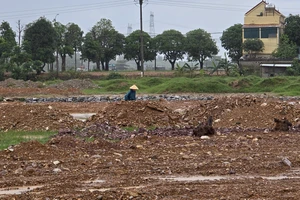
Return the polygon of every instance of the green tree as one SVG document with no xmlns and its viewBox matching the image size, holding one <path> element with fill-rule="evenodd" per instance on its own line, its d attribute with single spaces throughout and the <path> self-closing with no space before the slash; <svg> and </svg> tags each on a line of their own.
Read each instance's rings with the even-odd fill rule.
<svg viewBox="0 0 300 200">
<path fill-rule="evenodd" d="M 259 39 L 248 39 L 244 41 L 243 46 L 244 51 L 245 51 L 249 54 L 250 58 L 256 57 L 256 53 L 261 52 L 264 50 L 264 43 Z"/>
<path fill-rule="evenodd" d="M 105 50 L 104 50 L 107 38 L 109 37 L 108 32 L 114 30 L 111 20 L 103 18 L 93 26 L 91 32 L 90 30 L 93 39 L 95 43 L 93 44 L 94 48 L 94 52 L 95 54 L 93 57 L 94 60 L 93 60 L 96 64 L 97 65 L 97 69 L 100 70 L 100 64 L 102 64 L 102 70 L 104 70 L 104 62 Z"/>
<path fill-rule="evenodd" d="M 200 69 L 203 69 L 203 64 L 205 59 L 209 57 L 210 57 L 211 59 L 212 55 L 216 55 L 218 53 L 218 49 L 216 45 L 216 42 L 212 39 L 210 34 L 205 31 L 201 29 L 197 29 L 189 32 L 186 35 L 186 43 L 185 47 L 186 51 L 191 59 L 195 61 L 199 61 L 200 65 Z"/>
<path fill-rule="evenodd" d="M 227 57 L 226 53 L 224 53 L 224 58 L 223 58 L 217 62 L 219 63 L 217 64 L 214 62 L 212 62 L 213 66 L 213 70 L 209 73 L 212 74 L 217 71 L 217 73 L 219 69 L 223 69 L 225 72 L 227 76 L 237 76 L 241 73 L 238 73 L 238 68 L 237 64 L 230 62 Z"/>
<path fill-rule="evenodd" d="M 72 47 L 75 57 L 75 71 L 77 68 L 77 53 L 80 48 L 81 48 L 83 40 L 83 32 L 80 27 L 76 24 L 72 23 L 68 23 L 66 27 L 67 27 L 66 37 L 65 38 L 66 42 L 66 46 L 68 46 Z"/>
<path fill-rule="evenodd" d="M 97 54 L 97 44 L 94 40 L 92 33 L 93 32 L 88 32 L 83 38 L 83 44 L 80 49 L 81 53 L 81 59 L 89 61 L 88 62 L 88 71 L 90 70 L 90 66 L 89 66 L 91 61 L 95 61 L 96 60 L 95 58 Z M 100 66 L 99 69 L 100 71 Z"/>
<path fill-rule="evenodd" d="M 56 32 L 53 26 L 52 27 L 52 23 L 43 17 L 41 17 L 36 21 L 27 25 L 24 31 L 24 35 L 23 40 L 24 49 L 27 53 L 31 55 L 33 61 L 40 61 L 44 64 L 40 67 L 36 67 L 36 70 L 37 74 L 41 74 L 46 63 L 53 63 L 55 59 L 54 58 L 54 54 L 56 47 Z"/>
<path fill-rule="evenodd" d="M 277 58 L 286 59 L 291 59 L 297 57 L 297 47 L 294 43 L 290 43 L 290 41 L 287 35 L 283 34 L 280 39 L 280 42 L 278 48 L 272 53 L 272 57 L 273 56 Z"/>
<path fill-rule="evenodd" d="M 61 65 L 61 69 L 62 71 L 66 71 L 66 59 L 67 55 L 71 56 L 73 55 L 73 51 L 71 46 L 67 43 L 66 38 L 66 34 L 67 30 L 66 26 L 60 23 L 61 22 L 54 21 L 53 25 L 56 33 L 55 42 L 56 49 L 55 52 L 56 55 L 55 56 L 57 72 L 58 72 L 58 59 L 60 54 L 62 61 Z M 53 69 L 50 70 L 53 71 Z"/>
<path fill-rule="evenodd" d="M 140 30 L 136 30 L 129 35 L 125 38 L 125 47 L 124 58 L 128 60 L 129 60 L 133 59 L 137 65 L 137 70 L 141 71 L 142 70 L 141 61 L 140 41 Z M 154 49 L 154 44 L 149 34 L 145 32 L 143 32 L 143 38 L 144 44 L 143 42 L 144 50 L 144 61 L 150 61 L 155 59 L 156 53 Z"/>
<path fill-rule="evenodd" d="M 182 34 L 182 33 L 176 30 L 168 30 L 166 31 L 165 31 L 161 34 L 157 35 L 154 39 L 155 44 L 157 49 L 160 54 L 164 54 L 164 59 L 169 61 L 171 65 L 173 71 L 175 67 L 175 62 L 179 59 L 183 59 L 185 52 L 183 51 L 185 38 Z"/>
<path fill-rule="evenodd" d="M 235 24 L 224 31 L 220 39 L 222 43 L 222 47 L 228 51 L 228 57 L 230 57 L 233 62 L 239 63 L 239 59 L 243 54 L 242 42 L 243 44 L 242 37 L 242 24 Z"/>
<path fill-rule="evenodd" d="M 2 39 L 0 49 L 0 59 L 2 59 L 4 61 L 11 56 L 14 48 L 15 47 L 17 46 L 17 43 L 15 39 L 16 35 L 10 26 L 9 22 L 3 21 L 0 26 L 0 36 Z"/>
<path fill-rule="evenodd" d="M 24 51 L 23 51 L 21 47 L 17 46 L 16 46 L 13 51 L 13 54 L 10 60 L 10 62 L 17 65 L 17 66 L 21 66 L 22 64 L 26 62 L 30 62 L 31 60 L 31 55 L 30 55 Z"/>
<path fill-rule="evenodd" d="M 109 61 L 116 58 L 116 55 L 120 55 L 124 52 L 123 51 L 125 40 L 125 36 L 122 34 L 113 29 L 111 30 L 107 30 L 103 31 L 102 43 L 103 55 L 103 60 L 105 64 L 105 70 L 108 71 L 109 69 Z"/>
<path fill-rule="evenodd" d="M 286 74 L 290 76 L 299 76 L 300 74 L 300 64 L 298 59 L 294 59 L 291 67 L 289 68 L 287 68 Z"/>
<path fill-rule="evenodd" d="M 285 20 L 285 27 L 284 32 L 288 37 L 290 41 L 294 43 L 299 47 L 300 47 L 300 16 L 298 15 L 292 15 L 290 14 Z"/>
</svg>

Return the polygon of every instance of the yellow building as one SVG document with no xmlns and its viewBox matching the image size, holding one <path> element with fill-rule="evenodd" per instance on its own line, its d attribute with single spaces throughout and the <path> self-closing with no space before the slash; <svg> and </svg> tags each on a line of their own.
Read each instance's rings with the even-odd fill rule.
<svg viewBox="0 0 300 200">
<path fill-rule="evenodd" d="M 276 6 L 267 2 L 263 0 L 255 6 L 245 14 L 244 20 L 243 31 L 243 42 L 247 39 L 251 39 L 258 38 L 264 43 L 264 51 L 257 54 L 256 57 L 264 58 L 268 58 L 277 47 L 278 47 L 280 35 L 282 34 L 284 26 L 285 16 L 280 13 L 275 7 Z M 244 51 L 244 56 L 246 53 Z"/>
</svg>

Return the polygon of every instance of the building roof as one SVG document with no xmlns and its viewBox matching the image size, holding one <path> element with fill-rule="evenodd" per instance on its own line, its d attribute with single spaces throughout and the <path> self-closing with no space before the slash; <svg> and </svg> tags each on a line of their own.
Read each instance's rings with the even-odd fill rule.
<svg viewBox="0 0 300 200">
<path fill-rule="evenodd" d="M 245 24 L 244 23 L 243 28 L 252 28 L 267 27 L 279 27 L 280 29 L 281 25 L 275 24 Z"/>
<path fill-rule="evenodd" d="M 266 5 L 265 6 L 270 4 L 263 0 L 260 2 L 255 6 L 247 12 L 244 14 L 246 15 L 256 8 L 257 7 L 262 4 Z M 284 15 L 282 14 L 281 14 L 276 8 L 275 11 L 276 12 L 281 15 Z"/>
<path fill-rule="evenodd" d="M 260 67 L 274 67 L 281 68 L 279 67 L 284 68 L 290 67 L 293 65 L 291 64 L 260 64 Z"/>
</svg>

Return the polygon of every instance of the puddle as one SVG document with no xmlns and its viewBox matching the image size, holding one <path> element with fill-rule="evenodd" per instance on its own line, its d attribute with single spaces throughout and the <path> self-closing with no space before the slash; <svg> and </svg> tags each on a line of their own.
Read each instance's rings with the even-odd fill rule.
<svg viewBox="0 0 300 200">
<path fill-rule="evenodd" d="M 146 186 L 140 186 L 124 187 L 119 187 L 103 188 L 91 188 L 94 187 L 101 187 L 101 185 L 107 181 L 104 180 L 95 180 L 91 181 L 87 181 L 83 182 L 87 185 L 84 186 L 88 189 L 81 189 L 78 191 L 84 191 L 89 190 L 91 192 L 97 191 L 100 192 L 104 192 L 114 190 L 122 189 L 124 190 L 137 189 L 145 187 Z"/>
<path fill-rule="evenodd" d="M 90 117 L 94 115 L 96 115 L 96 113 L 70 113 L 71 116 L 76 119 L 83 121 L 85 121 Z"/>
<path fill-rule="evenodd" d="M 300 176 L 283 176 L 285 175 L 277 176 L 238 176 L 234 175 L 236 176 L 192 176 L 186 177 L 182 176 L 162 177 L 156 177 L 161 180 L 172 181 L 192 182 L 197 181 L 212 181 L 223 180 L 242 179 L 250 179 L 259 178 L 269 180 L 274 180 L 293 179 L 299 179 L 300 177 Z"/>
<path fill-rule="evenodd" d="M 4 188 L 0 188 L 0 196 L 3 195 L 16 195 L 31 191 L 32 190 L 43 187 L 44 186 L 24 186 L 22 187 L 16 187 Z"/>
<path fill-rule="evenodd" d="M 89 189 L 90 192 L 96 192 L 94 191 L 103 192 L 114 190 L 120 190 L 120 189 L 124 190 L 128 190 L 137 189 L 143 188 L 146 186 L 134 186 L 130 187 L 124 187 L 108 188 L 93 189 Z"/>
<path fill-rule="evenodd" d="M 199 176 L 183 177 L 177 177 L 171 176 L 173 177 L 159 177 L 160 180 L 177 181 L 184 181 L 188 182 L 199 181 L 212 181 L 224 179 L 232 179 L 235 177 L 223 176 Z"/>
<path fill-rule="evenodd" d="M 94 185 L 98 184 L 105 183 L 105 180 L 94 180 L 92 181 L 87 181 L 83 182 L 86 184 L 90 184 Z"/>
</svg>

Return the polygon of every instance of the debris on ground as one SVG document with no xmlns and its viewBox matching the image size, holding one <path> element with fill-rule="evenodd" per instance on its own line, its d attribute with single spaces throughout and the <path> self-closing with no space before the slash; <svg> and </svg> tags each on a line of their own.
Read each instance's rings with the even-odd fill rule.
<svg viewBox="0 0 300 200">
<path fill-rule="evenodd" d="M 290 122 L 285 118 L 282 119 L 282 120 L 275 118 L 274 119 L 275 125 L 274 130 L 277 131 L 286 131 L 290 130 L 291 126 L 292 128 L 292 123 Z"/>
<path fill-rule="evenodd" d="M 300 104 L 298 100 L 285 101 L 270 97 L 266 98 L 249 95 L 219 95 L 210 100 L 153 101 L 113 102 L 102 102 L 98 103 L 76 102 L 28 103 L 8 100 L 0 103 L 0 127 L 2 132 L 12 130 L 49 130 L 58 132 L 47 143 L 41 144 L 32 138 L 31 141 L 13 145 L 0 152 L 0 198 L 4 200 L 17 199 L 124 199 L 165 199 L 296 199 L 300 196 L 299 183 L 300 174 L 299 147 L 300 140 L 299 133 Z M 36 88 L 0 88 L 3 96 L 22 96 L 33 91 L 37 95 L 48 92 L 48 95 L 69 95 L 71 90 Z M 84 122 L 73 118 L 71 113 L 97 113 Z M 278 126 L 276 133 L 268 131 Z M 81 91 L 73 88 L 72 91 Z M 62 93 L 51 93 L 58 91 Z"/>
</svg>

